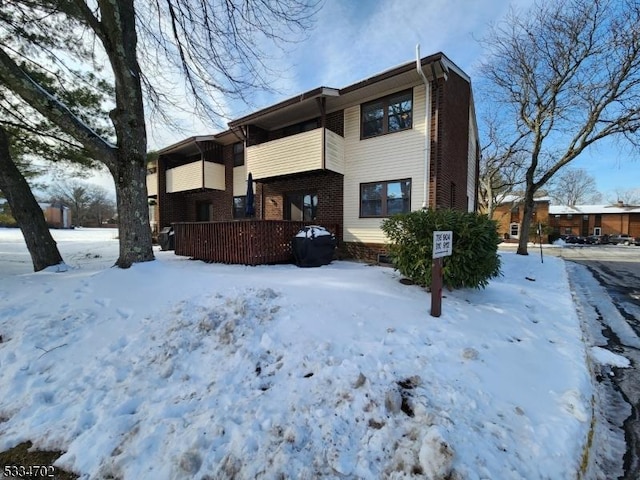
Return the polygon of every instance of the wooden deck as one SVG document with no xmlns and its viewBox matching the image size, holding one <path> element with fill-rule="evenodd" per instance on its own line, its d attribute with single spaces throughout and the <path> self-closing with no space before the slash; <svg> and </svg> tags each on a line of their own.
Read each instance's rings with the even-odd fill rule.
<svg viewBox="0 0 640 480">
<path fill-rule="evenodd" d="M 172 224 L 175 234 L 175 254 L 209 262 L 251 265 L 286 263 L 293 263 L 293 255 L 291 247 L 291 241 L 299 230 L 311 223 L 304 222 L 273 220 L 243 220 L 241 221 L 215 222 L 181 222 Z M 334 234 L 338 233 L 338 225 L 323 225 Z"/>
</svg>

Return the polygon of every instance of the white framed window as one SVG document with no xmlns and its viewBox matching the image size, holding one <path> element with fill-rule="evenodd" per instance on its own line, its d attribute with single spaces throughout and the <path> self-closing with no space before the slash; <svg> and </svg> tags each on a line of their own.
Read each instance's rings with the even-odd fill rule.
<svg viewBox="0 0 640 480">
<path fill-rule="evenodd" d="M 510 237 L 514 238 L 518 238 L 519 236 L 519 224 L 517 223 L 511 223 L 510 226 Z"/>
<path fill-rule="evenodd" d="M 594 227 L 594 233 L 592 234 L 597 235 L 601 235 L 601 227 Z"/>
</svg>

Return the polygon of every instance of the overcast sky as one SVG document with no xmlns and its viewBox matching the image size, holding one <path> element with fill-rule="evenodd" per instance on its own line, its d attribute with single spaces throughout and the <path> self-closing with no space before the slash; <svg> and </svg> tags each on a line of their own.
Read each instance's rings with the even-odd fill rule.
<svg viewBox="0 0 640 480">
<path fill-rule="evenodd" d="M 278 94 L 255 93 L 254 107 L 238 104 L 228 105 L 230 119 L 239 117 L 259 107 L 263 107 L 319 86 L 326 86 L 340 88 L 415 58 L 415 44 L 420 43 L 422 57 L 441 51 L 474 79 L 484 52 L 478 41 L 485 36 L 491 23 L 499 20 L 512 8 L 527 10 L 533 0 L 362 0 L 327 0 L 317 17 L 316 25 L 304 41 L 288 47 L 288 53 L 278 66 L 281 76 L 272 80 Z M 604 194 L 617 188 L 640 188 L 640 162 L 638 156 L 607 147 L 577 160 L 571 165 L 585 169 L 596 178 L 599 190 Z M 221 128 L 189 119 L 182 120 L 183 132 L 168 131 L 160 125 L 150 125 L 149 149 L 157 149 L 170 145 L 188 136 L 214 133 Z M 478 115 L 482 113 L 482 98 L 475 97 Z"/>
</svg>

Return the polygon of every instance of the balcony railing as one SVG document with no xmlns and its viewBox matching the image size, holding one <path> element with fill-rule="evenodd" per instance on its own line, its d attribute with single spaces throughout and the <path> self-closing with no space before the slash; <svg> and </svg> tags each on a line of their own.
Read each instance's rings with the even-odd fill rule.
<svg viewBox="0 0 640 480">
<path fill-rule="evenodd" d="M 170 169 L 166 171 L 166 193 L 173 193 L 205 188 L 208 189 L 225 190 L 225 169 L 224 165 L 201 160 Z"/>
<path fill-rule="evenodd" d="M 344 138 L 327 129 L 319 128 L 309 131 L 253 146 L 247 148 L 246 156 L 247 171 L 252 173 L 255 180 L 317 170 L 329 170 L 339 173 L 344 173 Z"/>
</svg>

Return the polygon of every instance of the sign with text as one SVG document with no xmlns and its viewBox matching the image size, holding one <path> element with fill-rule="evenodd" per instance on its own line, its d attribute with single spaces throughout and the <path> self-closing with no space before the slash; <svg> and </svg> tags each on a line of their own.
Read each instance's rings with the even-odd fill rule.
<svg viewBox="0 0 640 480">
<path fill-rule="evenodd" d="M 433 231 L 433 253 L 432 258 L 440 258 L 452 255 L 452 250 L 453 238 L 452 231 Z"/>
</svg>

